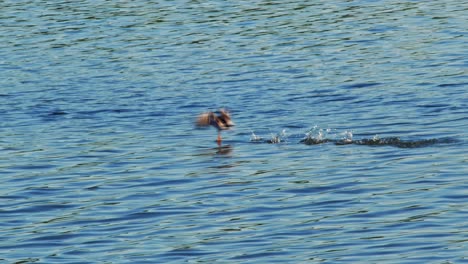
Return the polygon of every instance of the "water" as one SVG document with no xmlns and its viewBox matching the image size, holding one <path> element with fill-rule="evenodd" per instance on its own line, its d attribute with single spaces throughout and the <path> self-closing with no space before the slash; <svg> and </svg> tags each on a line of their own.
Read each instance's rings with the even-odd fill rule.
<svg viewBox="0 0 468 264">
<path fill-rule="evenodd" d="M 467 3 L 460 1 L 315 1 L 309 4 L 302 1 L 92 1 L 23 1 L 1 1 L 0 28 L 0 185 L 0 259 L 6 263 L 338 263 L 468 263 L 467 143 Z M 230 109 L 236 128 L 223 134 L 223 146 L 216 146 L 216 130 L 195 130 L 193 124 L 196 114 L 221 107 Z"/>
</svg>

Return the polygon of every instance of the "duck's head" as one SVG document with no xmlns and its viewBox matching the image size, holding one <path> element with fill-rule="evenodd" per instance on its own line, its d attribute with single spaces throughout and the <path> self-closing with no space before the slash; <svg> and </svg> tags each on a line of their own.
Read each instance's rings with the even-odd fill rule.
<svg viewBox="0 0 468 264">
<path fill-rule="evenodd" d="M 221 109 L 219 110 L 220 114 L 220 118 L 226 127 L 230 127 L 235 126 L 235 124 L 232 120 L 230 115 L 228 111 L 224 109 Z"/>
</svg>

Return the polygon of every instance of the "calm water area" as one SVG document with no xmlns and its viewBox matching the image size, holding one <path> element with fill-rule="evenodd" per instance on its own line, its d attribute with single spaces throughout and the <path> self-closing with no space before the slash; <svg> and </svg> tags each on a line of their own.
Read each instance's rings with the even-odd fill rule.
<svg viewBox="0 0 468 264">
<path fill-rule="evenodd" d="M 219 0 L 129 1 L 83 0 L 76 1 L 0 0 L 0 263 L 468 263 L 468 2 L 459 0 L 427 1 L 366 0 L 362 1 L 223 1 Z M 237 126 L 223 133 L 222 146 L 216 144 L 217 129 L 198 129 L 193 124 L 198 113 L 227 108 Z"/>
</svg>

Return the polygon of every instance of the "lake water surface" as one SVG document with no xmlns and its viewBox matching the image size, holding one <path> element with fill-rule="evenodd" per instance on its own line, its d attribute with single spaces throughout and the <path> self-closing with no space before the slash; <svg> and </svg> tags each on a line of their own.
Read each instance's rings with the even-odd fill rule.
<svg viewBox="0 0 468 264">
<path fill-rule="evenodd" d="M 468 77 L 468 3 L 464 1 L 159 1 L 53 1 L 0 1 L 0 261 L 9 263 L 468 263 L 468 157 L 467 153 Z M 228 108 L 237 127 L 224 133 L 222 147 L 216 146 L 216 129 L 194 129 L 196 114 L 222 107 Z"/>
</svg>

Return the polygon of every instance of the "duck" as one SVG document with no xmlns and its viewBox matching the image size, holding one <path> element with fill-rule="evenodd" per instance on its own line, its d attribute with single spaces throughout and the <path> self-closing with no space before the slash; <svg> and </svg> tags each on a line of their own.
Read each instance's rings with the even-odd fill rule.
<svg viewBox="0 0 468 264">
<path fill-rule="evenodd" d="M 199 115 L 198 116 L 196 122 L 196 126 L 199 127 L 207 127 L 211 126 L 215 127 L 218 131 L 217 143 L 219 147 L 221 144 L 222 140 L 221 135 L 221 131 L 224 130 L 228 130 L 235 125 L 231 118 L 230 114 L 226 109 L 222 108 L 220 109 L 219 110 L 219 115 L 217 115 L 213 112 L 206 112 Z"/>
</svg>

